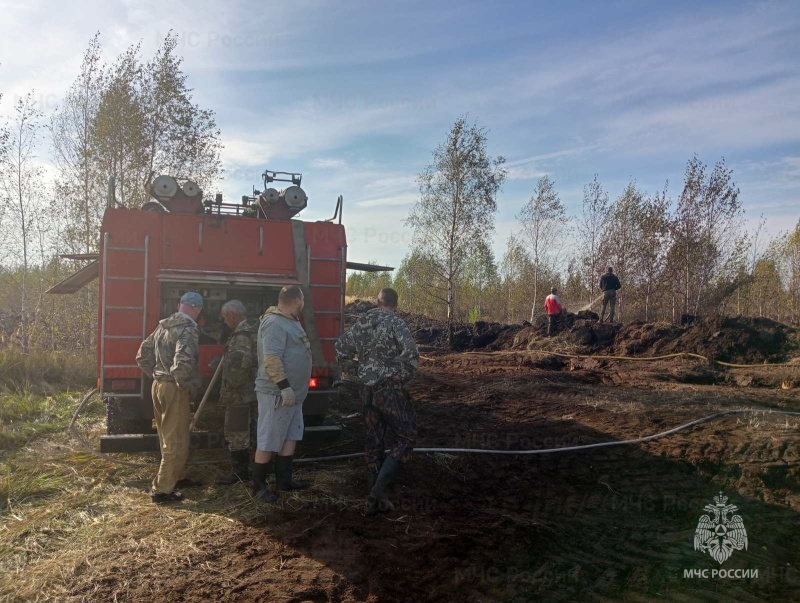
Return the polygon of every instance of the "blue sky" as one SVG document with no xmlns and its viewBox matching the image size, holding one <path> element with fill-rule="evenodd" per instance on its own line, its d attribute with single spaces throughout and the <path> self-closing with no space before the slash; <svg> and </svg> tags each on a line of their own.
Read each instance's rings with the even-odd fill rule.
<svg viewBox="0 0 800 603">
<path fill-rule="evenodd" d="M 489 130 L 489 152 L 507 157 L 510 176 L 500 196 L 494 247 L 499 260 L 517 213 L 542 174 L 550 174 L 571 214 L 579 213 L 583 187 L 596 172 L 612 199 L 619 195 L 631 177 L 648 193 L 662 189 L 667 179 L 672 198 L 679 195 L 686 161 L 695 153 L 709 165 L 723 156 L 733 170 L 751 225 L 764 213 L 771 234 L 796 225 L 800 212 L 800 4 L 789 2 L 494 2 L 174 2 L 133 2 L 61 4 L 53 2 L 3 1 L 0 29 L 0 90 L 5 94 L 0 111 L 7 114 L 15 97 L 32 89 L 48 113 L 75 77 L 85 46 L 98 29 L 107 59 L 139 40 L 149 56 L 170 28 L 180 34 L 184 68 L 199 104 L 215 109 L 223 140 L 226 177 L 219 187 L 231 199 L 250 191 L 264 169 L 302 172 L 310 200 L 305 219 L 331 216 L 337 194 L 344 194 L 351 259 L 398 265 L 410 245 L 410 233 L 402 224 L 418 195 L 415 179 L 458 115 L 466 114 Z"/>
</svg>

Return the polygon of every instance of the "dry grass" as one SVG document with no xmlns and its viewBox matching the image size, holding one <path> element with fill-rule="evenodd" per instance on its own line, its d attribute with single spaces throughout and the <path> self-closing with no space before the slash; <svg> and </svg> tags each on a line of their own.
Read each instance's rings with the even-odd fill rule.
<svg viewBox="0 0 800 603">
<path fill-rule="evenodd" d="M 26 354 L 15 348 L 0 348 L 0 392 L 13 393 L 31 393 L 41 395 L 47 395 L 66 390 L 76 390 L 85 391 L 94 386 L 96 380 L 95 355 L 84 352 L 37 352 Z"/>
<path fill-rule="evenodd" d="M 208 545 L 240 525 L 279 526 L 287 513 L 332 512 L 363 507 L 363 497 L 355 493 L 335 494 L 362 469 L 358 464 L 337 465 L 336 469 L 298 464 L 296 471 L 299 478 L 313 470 L 314 489 L 283 494 L 276 505 L 259 504 L 252 497 L 247 484 L 186 490 L 187 501 L 179 505 L 153 506 L 148 491 L 155 467 L 129 467 L 105 462 L 84 451 L 64 432 L 41 437 L 17 450 L 0 453 L 0 601 L 95 601 L 98 594 L 92 590 L 111 576 L 122 576 L 114 587 L 118 601 L 142 595 L 142 582 L 135 577 L 158 571 L 157 566 L 173 563 L 189 567 L 207 562 Z M 90 404 L 79 428 L 93 444 L 104 431 L 103 405 L 98 402 Z M 189 474 L 210 485 L 221 472 L 217 466 L 197 465 L 190 467 Z M 226 459 L 225 451 L 193 452 L 192 459 Z M 154 456 L 137 455 L 129 460 L 155 460 Z"/>
<path fill-rule="evenodd" d="M 0 466 L 0 535 L 0 600 L 14 601 L 43 600 L 92 600 L 92 592 L 73 592 L 73 585 L 92 583 L 91 574 L 101 567 L 106 576 L 109 564 L 122 563 L 145 567 L 157 561 L 191 557 L 197 541 L 230 524 L 232 514 L 250 520 L 257 511 L 244 486 L 203 493 L 201 499 L 173 507 L 158 507 L 152 504 L 147 491 L 153 472 L 152 468 L 134 468 L 111 464 L 81 451 L 63 433 L 47 438 L 39 438 L 35 444 L 5 455 Z M 103 418 L 94 417 L 93 430 L 97 436 L 103 429 Z M 204 469 L 197 473 L 208 473 L 214 470 Z"/>
</svg>

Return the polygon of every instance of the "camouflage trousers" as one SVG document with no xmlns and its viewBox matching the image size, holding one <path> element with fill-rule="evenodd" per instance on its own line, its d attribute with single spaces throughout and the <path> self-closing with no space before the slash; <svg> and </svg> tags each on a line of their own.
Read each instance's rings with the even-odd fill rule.
<svg viewBox="0 0 800 603">
<path fill-rule="evenodd" d="M 246 450 L 256 445 L 256 432 L 258 408 L 257 401 L 248 402 L 236 401 L 239 403 L 229 403 L 225 407 L 224 436 L 230 451 Z"/>
<path fill-rule="evenodd" d="M 361 395 L 366 432 L 365 451 L 368 471 L 377 472 L 384 458 L 387 430 L 394 433 L 394 442 L 389 454 L 401 462 L 407 462 L 413 449 L 416 435 L 416 414 L 411 397 L 402 385 L 396 382 L 385 382 L 370 386 L 361 386 Z"/>
</svg>

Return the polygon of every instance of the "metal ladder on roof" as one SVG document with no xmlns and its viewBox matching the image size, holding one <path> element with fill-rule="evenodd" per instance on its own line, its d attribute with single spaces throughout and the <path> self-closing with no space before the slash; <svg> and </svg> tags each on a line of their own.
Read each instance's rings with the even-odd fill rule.
<svg viewBox="0 0 800 603">
<path fill-rule="evenodd" d="M 144 340 L 147 336 L 146 325 L 148 291 L 149 247 L 150 235 L 145 235 L 143 247 L 114 247 L 110 245 L 110 233 L 104 233 L 102 261 L 102 291 L 101 338 L 99 388 L 102 396 L 104 389 L 105 373 L 107 368 L 139 368 L 137 364 L 112 365 L 106 364 L 106 340 L 132 339 Z M 121 280 L 143 282 L 143 297 L 141 306 L 107 306 L 107 286 L 109 281 Z M 108 275 L 108 252 L 128 252 L 143 253 L 143 276 L 139 277 Z M 110 335 L 106 334 L 107 310 L 116 310 L 136 312 L 140 312 L 142 316 L 142 328 L 141 333 L 126 335 Z M 140 393 L 114 393 L 115 398 L 139 398 L 144 397 L 144 379 L 142 379 Z"/>
</svg>

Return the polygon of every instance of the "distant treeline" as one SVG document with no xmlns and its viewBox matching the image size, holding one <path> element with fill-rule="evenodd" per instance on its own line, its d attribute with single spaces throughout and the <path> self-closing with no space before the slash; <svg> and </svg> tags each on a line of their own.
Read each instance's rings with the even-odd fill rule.
<svg viewBox="0 0 800 603">
<path fill-rule="evenodd" d="M 688 161 L 682 190 L 675 200 L 666 190 L 648 194 L 631 181 L 614 201 L 610 200 L 597 175 L 585 186 L 582 206 L 578 215 L 569 215 L 558 194 L 557 183 L 544 175 L 517 216 L 517 228 L 498 262 L 490 247 L 498 189 L 505 176 L 502 156 L 493 160 L 485 156 L 486 131 L 459 119 L 420 178 L 420 198 L 407 220 L 414 231 L 414 244 L 395 273 L 352 273 L 347 281 L 347 295 L 365 298 L 374 297 L 382 286 L 391 286 L 398 290 L 402 309 L 442 319 L 517 322 L 542 312 L 545 297 L 554 286 L 569 310 L 584 309 L 597 302 L 599 277 L 611 265 L 623 284 L 618 296 L 617 320 L 679 321 L 682 315 L 753 315 L 791 323 L 800 321 L 800 220 L 793 230 L 768 238 L 762 216 L 753 232 L 746 231 L 742 202 L 731 171 L 722 159 L 711 169 L 695 156 Z"/>
</svg>

